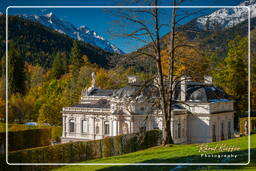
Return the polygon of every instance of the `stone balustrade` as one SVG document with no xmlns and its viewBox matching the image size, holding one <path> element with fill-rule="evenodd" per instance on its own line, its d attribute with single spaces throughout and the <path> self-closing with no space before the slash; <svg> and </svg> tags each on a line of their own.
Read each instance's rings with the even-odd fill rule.
<svg viewBox="0 0 256 171">
<path fill-rule="evenodd" d="M 233 105 L 233 101 L 230 101 L 226 102 L 221 102 L 203 103 L 195 103 L 191 102 L 187 103 L 188 104 L 183 106 L 189 110 L 189 111 L 193 113 L 206 114 L 216 113 L 220 112 L 224 112 L 233 111 L 234 109 Z"/>
<path fill-rule="evenodd" d="M 62 111 L 65 112 L 99 112 L 108 113 L 112 111 L 108 108 L 89 108 L 73 107 L 64 107 Z"/>
</svg>

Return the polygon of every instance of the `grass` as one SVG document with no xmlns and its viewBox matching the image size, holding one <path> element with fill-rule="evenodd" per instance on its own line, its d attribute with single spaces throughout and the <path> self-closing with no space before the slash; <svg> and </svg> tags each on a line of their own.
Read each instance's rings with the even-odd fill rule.
<svg viewBox="0 0 256 171">
<path fill-rule="evenodd" d="M 225 145 L 229 147 L 238 147 L 241 149 L 232 152 L 210 151 L 205 154 L 219 154 L 217 155 L 230 154 L 237 155 L 237 158 L 213 158 L 201 157 L 202 152 L 199 152 L 199 144 L 181 145 L 175 145 L 168 147 L 159 146 L 123 155 L 103 158 L 85 161 L 83 163 L 99 163 L 99 165 L 91 165 L 77 166 L 79 165 L 71 166 L 67 166 L 55 169 L 61 171 L 77 171 L 75 170 L 92 171 L 100 170 L 103 171 L 128 171 L 133 170 L 135 171 L 140 170 L 151 171 L 180 170 L 227 170 L 231 171 L 236 169 L 249 171 L 256 170 L 256 163 L 255 159 L 256 153 L 256 134 L 251 135 L 251 162 L 249 165 L 241 166 L 205 166 L 201 165 L 197 166 L 168 166 L 164 165 L 158 166 L 139 166 L 123 165 L 119 166 L 107 165 L 100 165 L 100 163 L 208 163 L 247 163 L 248 155 L 248 136 L 244 137 L 238 138 L 217 142 L 205 144 L 202 145 L 207 145 L 210 147 L 214 147 L 217 145 Z"/>
</svg>

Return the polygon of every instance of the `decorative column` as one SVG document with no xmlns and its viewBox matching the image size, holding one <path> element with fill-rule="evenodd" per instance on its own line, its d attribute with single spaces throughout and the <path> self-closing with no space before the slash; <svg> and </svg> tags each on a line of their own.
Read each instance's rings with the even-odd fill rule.
<svg viewBox="0 0 256 171">
<path fill-rule="evenodd" d="M 77 131 L 76 126 L 77 126 L 76 121 L 76 117 L 74 117 L 74 135 L 76 138 L 76 129 Z"/>
<path fill-rule="evenodd" d="M 133 116 L 131 116 L 130 127 L 130 131 L 131 129 L 130 133 L 133 133 L 133 124 L 134 123 L 133 119 L 134 121 Z"/>
<path fill-rule="evenodd" d="M 119 125 L 118 122 L 119 124 L 118 116 L 116 119 L 116 136 L 120 135 L 119 134 L 119 128 L 118 130 Z"/>
<path fill-rule="evenodd" d="M 102 130 L 101 128 L 102 132 L 102 138 L 104 138 L 104 117 L 100 118 L 102 119 Z"/>
<path fill-rule="evenodd" d="M 96 134 L 95 121 L 95 117 L 93 117 L 93 130 L 92 128 L 93 132 L 93 138 L 95 141 Z"/>
<path fill-rule="evenodd" d="M 66 137 L 66 116 L 64 114 L 63 116 L 62 119 L 63 117 L 63 122 L 62 133 L 62 137 Z"/>
<path fill-rule="evenodd" d="M 110 131 L 111 129 L 110 133 L 111 131 L 110 136 L 113 136 L 113 118 L 111 118 L 111 123 L 110 126 L 111 124 Z"/>
</svg>

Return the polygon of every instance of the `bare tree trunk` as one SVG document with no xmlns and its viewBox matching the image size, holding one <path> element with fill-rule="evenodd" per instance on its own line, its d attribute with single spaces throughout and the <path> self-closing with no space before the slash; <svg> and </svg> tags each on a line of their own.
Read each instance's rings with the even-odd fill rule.
<svg viewBox="0 0 256 171">
<path fill-rule="evenodd" d="M 164 145 L 173 143 L 173 139 L 171 134 L 172 130 L 172 123 L 173 113 L 172 115 L 173 106 L 176 102 L 173 98 L 175 86 L 173 86 L 177 83 L 174 78 L 175 72 L 176 70 L 175 65 L 180 63 L 176 58 L 179 56 L 175 52 L 176 49 L 182 47 L 191 47 L 191 45 L 184 44 L 180 44 L 178 40 L 178 36 L 176 34 L 176 30 L 177 24 L 186 18 L 196 13 L 194 12 L 186 13 L 182 14 L 185 16 L 178 15 L 176 13 L 177 9 L 175 8 L 172 9 L 171 23 L 167 23 L 171 25 L 169 48 L 170 52 L 169 53 L 168 84 L 166 85 L 163 72 L 162 63 L 163 61 L 161 51 L 160 30 L 162 26 L 167 25 L 159 22 L 159 15 L 160 17 L 158 6 L 159 0 L 154 0 L 149 3 L 154 2 L 154 9 L 128 9 L 127 12 L 123 11 L 117 12 L 115 15 L 135 25 L 135 29 L 126 33 L 118 35 L 124 37 L 129 37 L 141 42 L 145 43 L 149 43 L 152 48 L 150 52 L 141 49 L 136 52 L 140 55 L 146 56 L 154 61 L 154 65 L 156 66 L 157 76 L 156 74 L 158 85 L 160 106 L 161 108 L 163 120 L 163 135 L 162 144 Z M 148 16 L 153 17 L 153 23 L 149 25 L 142 19 L 140 19 L 141 14 L 144 14 Z M 173 7 L 180 5 L 184 0 L 173 0 Z M 143 38 L 143 36 L 147 36 L 151 42 L 147 42 L 148 40 Z M 134 12 L 140 15 L 133 16 Z M 153 25 L 153 30 L 151 29 Z"/>
<path fill-rule="evenodd" d="M 169 79 L 168 96 L 168 114 L 167 123 L 170 128 L 170 129 L 167 130 L 168 132 L 169 137 L 167 138 L 165 143 L 173 143 L 173 140 L 171 135 L 171 131 L 172 125 L 171 126 L 172 112 L 173 99 L 174 87 L 174 70 L 175 58 L 174 60 L 175 54 L 174 48 L 175 46 L 175 38 L 176 18 L 176 8 L 173 8 L 172 13 L 171 34 L 170 32 L 170 51 L 169 68 Z M 176 0 L 173 0 L 173 6 L 176 6 Z"/>
<path fill-rule="evenodd" d="M 168 123 L 166 122 L 168 117 L 167 105 L 166 98 L 166 94 L 164 82 L 162 67 L 161 53 L 160 42 L 159 26 L 158 15 L 158 9 L 159 8 L 155 7 L 154 12 L 155 27 L 156 39 L 156 51 L 157 71 L 159 87 L 160 95 L 160 100 L 163 117 L 164 117 L 163 122 L 163 142 L 161 143 L 165 144 L 166 137 L 169 137 L 168 132 L 166 135 L 166 130 L 167 130 L 171 127 L 168 127 Z M 154 1 L 156 7 L 158 4 L 158 0 L 157 0 Z"/>
</svg>

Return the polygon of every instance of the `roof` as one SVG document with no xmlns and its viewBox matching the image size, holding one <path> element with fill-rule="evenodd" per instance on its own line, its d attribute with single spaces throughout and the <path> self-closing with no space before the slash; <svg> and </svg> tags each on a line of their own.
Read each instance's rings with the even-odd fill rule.
<svg viewBox="0 0 256 171">
<path fill-rule="evenodd" d="M 113 90 L 105 89 L 98 89 L 97 88 L 93 89 L 90 93 L 89 96 L 112 96 L 113 92 Z"/>
<path fill-rule="evenodd" d="M 228 100 L 228 95 L 220 88 L 216 86 L 202 83 L 194 82 L 189 82 L 186 86 L 186 101 L 201 102 L 226 102 L 231 100 Z M 180 87 L 179 85 L 176 89 L 175 94 L 175 98 L 176 100 L 180 99 Z"/>
<path fill-rule="evenodd" d="M 77 104 L 71 107 L 89 108 L 110 108 L 110 105 L 108 100 L 102 99 L 98 101 L 97 102 L 97 103 L 82 104 Z"/>
<path fill-rule="evenodd" d="M 138 86 L 132 85 L 128 85 L 128 86 L 118 89 L 113 92 L 113 96 L 116 97 L 120 97 L 118 98 L 125 97 L 129 97 L 137 95 L 137 94 L 140 89 L 140 87 Z"/>
</svg>

